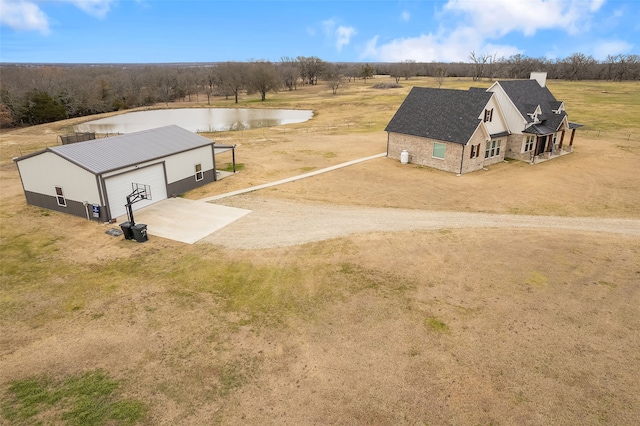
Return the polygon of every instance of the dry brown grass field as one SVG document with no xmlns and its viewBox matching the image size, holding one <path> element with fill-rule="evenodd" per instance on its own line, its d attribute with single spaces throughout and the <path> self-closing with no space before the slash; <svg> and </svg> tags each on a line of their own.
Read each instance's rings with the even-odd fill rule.
<svg viewBox="0 0 640 426">
<path fill-rule="evenodd" d="M 264 249 L 235 249 L 208 243 L 189 245 L 154 237 L 142 245 L 104 234 L 108 226 L 26 205 L 17 170 L 10 158 L 56 143 L 56 137 L 86 118 L 0 132 L 0 418 L 3 424 L 212 424 L 529 424 L 637 424 L 640 413 L 640 237 L 558 229 L 444 229 L 360 233 L 315 242 Z M 511 160 L 462 177 L 381 158 L 225 201 L 247 207 L 274 199 L 294 206 L 355 207 L 640 220 L 640 83 L 549 82 L 549 88 L 565 103 L 571 119 L 587 125 L 577 133 L 573 154 L 534 166 Z M 385 126 L 412 85 L 438 86 L 431 79 L 402 80 L 403 89 L 372 89 L 380 78 L 343 85 L 335 96 L 323 85 L 268 95 L 266 103 L 244 98 L 238 106 L 314 109 L 315 116 L 310 122 L 282 127 L 204 135 L 219 142 L 237 144 L 237 161 L 245 166 L 238 174 L 183 195 L 195 199 L 272 181 L 386 151 Z M 75 378 L 98 371 L 118 386 L 82 392 Z M 450 80 L 443 87 L 468 88 L 470 80 Z M 230 101 L 217 100 L 212 106 L 232 106 Z M 205 106 L 202 101 L 171 106 Z M 136 414 L 126 418 L 124 406 Z M 286 232 L 304 233 L 300 226 Z"/>
</svg>

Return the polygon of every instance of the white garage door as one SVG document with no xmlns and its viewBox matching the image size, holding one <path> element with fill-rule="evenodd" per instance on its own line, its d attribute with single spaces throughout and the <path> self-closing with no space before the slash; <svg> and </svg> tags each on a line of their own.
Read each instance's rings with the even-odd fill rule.
<svg viewBox="0 0 640 426">
<path fill-rule="evenodd" d="M 150 185 L 152 199 L 139 201 L 131 205 L 134 211 L 167 198 L 166 184 L 163 164 L 154 165 L 105 179 L 105 183 L 107 195 L 111 212 L 111 217 L 115 218 L 126 215 L 126 197 L 133 192 L 132 185 L 133 183 Z"/>
</svg>

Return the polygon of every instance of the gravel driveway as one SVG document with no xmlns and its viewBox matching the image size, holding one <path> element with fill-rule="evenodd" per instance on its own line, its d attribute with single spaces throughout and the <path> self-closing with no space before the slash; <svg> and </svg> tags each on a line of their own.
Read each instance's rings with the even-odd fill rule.
<svg viewBox="0 0 640 426">
<path fill-rule="evenodd" d="M 461 228 L 501 228 L 556 229 L 610 233 L 640 237 L 640 220 L 614 219 L 579 217 L 535 216 L 412 210 L 408 209 L 376 208 L 293 202 L 261 197 L 254 194 L 247 194 L 217 201 L 217 204 L 252 210 L 252 212 L 231 224 L 213 233 L 199 241 L 231 248 L 252 249 L 283 247 L 345 236 L 358 233 Z"/>
</svg>

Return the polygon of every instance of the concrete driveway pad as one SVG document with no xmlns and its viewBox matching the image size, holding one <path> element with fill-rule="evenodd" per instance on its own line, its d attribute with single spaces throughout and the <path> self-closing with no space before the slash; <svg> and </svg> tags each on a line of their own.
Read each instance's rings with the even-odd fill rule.
<svg viewBox="0 0 640 426">
<path fill-rule="evenodd" d="M 170 198 L 153 204 L 134 212 L 135 223 L 147 224 L 147 231 L 150 236 L 156 236 L 186 243 L 192 244 L 251 212 L 248 210 L 180 198 Z"/>
</svg>

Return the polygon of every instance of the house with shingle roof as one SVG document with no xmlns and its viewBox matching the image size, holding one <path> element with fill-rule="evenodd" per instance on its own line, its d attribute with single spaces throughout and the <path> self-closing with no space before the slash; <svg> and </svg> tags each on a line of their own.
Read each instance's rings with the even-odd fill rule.
<svg viewBox="0 0 640 426">
<path fill-rule="evenodd" d="M 140 187 L 145 188 L 145 198 L 133 206 L 135 210 L 214 181 L 218 179 L 215 156 L 223 152 L 235 150 L 235 146 L 217 145 L 213 141 L 175 125 L 171 125 L 158 128 L 116 136 L 51 147 L 14 159 L 19 171 L 27 203 L 32 205 L 104 222 L 126 215 L 127 196 Z"/>
<path fill-rule="evenodd" d="M 487 91 L 494 93 L 502 107 L 508 126 L 510 134 L 508 139 L 506 157 L 526 161 L 535 162 L 572 152 L 575 133 L 580 124 L 569 122 L 564 103 L 557 100 L 546 86 L 546 72 L 532 73 L 530 80 L 516 80 L 496 81 Z"/>
<path fill-rule="evenodd" d="M 572 151 L 575 131 L 579 124 L 569 122 L 563 102 L 556 100 L 546 86 L 546 73 L 532 73 L 531 80 L 497 81 L 488 89 L 472 88 L 465 90 L 425 88 L 413 87 L 385 129 L 388 133 L 387 154 L 389 158 L 402 159 L 403 154 L 408 157 L 408 162 L 459 174 L 475 171 L 509 158 L 533 162 L 549 159 Z"/>
<path fill-rule="evenodd" d="M 457 90 L 413 87 L 385 129 L 388 133 L 387 154 L 390 158 L 401 159 L 404 150 L 408 158 L 408 162 L 460 174 L 471 172 L 504 160 L 504 150 L 509 132 L 507 125 L 495 95 L 485 90 Z"/>
</svg>

